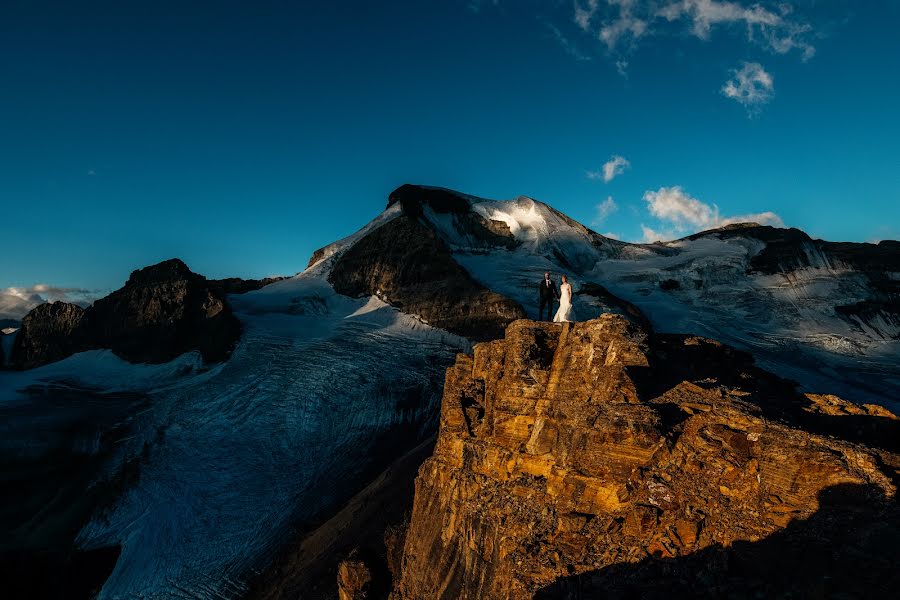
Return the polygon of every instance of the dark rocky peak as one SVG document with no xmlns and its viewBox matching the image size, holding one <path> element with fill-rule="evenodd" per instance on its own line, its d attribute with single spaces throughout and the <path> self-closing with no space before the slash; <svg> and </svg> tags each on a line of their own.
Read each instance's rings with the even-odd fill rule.
<svg viewBox="0 0 900 600">
<path fill-rule="evenodd" d="M 420 220 L 434 231 L 452 246 L 463 245 L 468 249 L 478 249 L 515 248 L 520 244 L 512 234 L 507 223 L 486 218 L 471 208 L 474 197 L 442 188 L 405 184 L 390 194 L 387 208 L 399 203 L 405 216 Z M 449 217 L 448 222 L 452 224 L 450 229 L 432 223 L 428 218 L 428 212 L 444 217 Z"/>
<path fill-rule="evenodd" d="M 207 362 L 221 361 L 229 356 L 240 336 L 241 326 L 225 300 L 226 288 L 240 288 L 236 283 L 211 282 L 201 275 L 195 274 L 180 259 L 172 259 L 133 272 L 125 286 L 96 301 L 87 309 L 64 303 L 43 304 L 32 310 L 25 318 L 14 343 L 10 363 L 18 369 L 32 368 L 62 359 L 74 353 L 95 349 L 110 349 L 118 356 L 131 362 L 164 363 L 186 352 L 198 350 Z"/>
<path fill-rule="evenodd" d="M 810 237 L 800 229 L 792 228 L 780 228 L 751 222 L 730 224 L 722 227 L 701 231 L 684 239 L 694 240 L 711 236 L 727 239 L 740 237 L 747 238 L 753 238 L 767 243 L 778 244 L 797 244 L 811 241 Z"/>
<path fill-rule="evenodd" d="M 136 270 L 132 272 L 125 286 L 134 285 L 145 285 L 161 283 L 170 283 L 175 281 L 204 279 L 206 277 L 193 273 L 183 261 L 177 258 L 172 258 L 159 263 Z"/>
<path fill-rule="evenodd" d="M 399 203 L 405 214 L 415 217 L 423 215 L 423 208 L 427 206 L 437 213 L 465 213 L 470 211 L 470 200 L 462 194 L 445 189 L 411 184 L 404 184 L 392 192 L 389 196 L 387 208 Z"/>
<path fill-rule="evenodd" d="M 357 242 L 339 257 L 332 268 L 329 278 L 336 292 L 353 297 L 374 295 L 407 313 L 418 316 L 433 326 L 476 340 L 485 340 L 499 337 L 509 322 L 526 316 L 520 304 L 484 287 L 454 260 L 448 246 L 425 220 L 404 214 L 379 227 Z"/>
</svg>

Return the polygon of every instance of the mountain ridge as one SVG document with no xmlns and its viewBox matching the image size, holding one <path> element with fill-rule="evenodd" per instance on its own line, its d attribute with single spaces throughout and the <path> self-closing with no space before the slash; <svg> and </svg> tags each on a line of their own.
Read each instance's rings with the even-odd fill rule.
<svg viewBox="0 0 900 600">
<path fill-rule="evenodd" d="M 771 254 L 773 273 L 753 271 L 752 262 L 768 245 L 735 229 L 662 245 L 634 245 L 604 237 L 546 205 L 527 197 L 501 201 L 405 185 L 380 214 L 358 231 L 314 252 L 304 272 L 236 295 L 206 279 L 204 287 L 227 307 L 242 329 L 225 361 L 204 362 L 194 346 L 167 362 L 134 364 L 99 346 L 26 371 L 0 373 L 0 407 L 21 406 L 64 390 L 92 405 L 96 393 L 139 393 L 150 408 L 126 417 L 130 433 L 84 432 L 85 437 L 117 440 L 95 476 L 138 471 L 99 514 L 74 527 L 79 547 L 120 546 L 121 555 L 103 588 L 106 597 L 190 592 L 201 599 L 243 594 L 249 577 L 265 568 L 290 540 L 312 534 L 384 469 L 434 434 L 447 368 L 477 340 L 499 338 L 509 325 L 537 315 L 537 286 L 545 271 L 569 275 L 575 288 L 575 318 L 584 322 L 608 312 L 657 337 L 686 333 L 723 342 L 754 355 L 759 366 L 801 383 L 804 391 L 834 394 L 855 403 L 831 410 L 896 402 L 898 356 L 895 285 L 895 245 L 819 247 L 800 239 Z M 66 445 L 73 428 L 60 412 L 59 432 L 46 427 L 41 448 L 52 448 L 57 435 Z M 7 444 L 26 443 L 27 427 L 12 428 Z M 780 239 L 783 230 L 760 229 L 760 234 Z M 837 306 L 853 307 L 838 315 Z M 64 405 L 78 409 L 68 396 Z"/>
</svg>

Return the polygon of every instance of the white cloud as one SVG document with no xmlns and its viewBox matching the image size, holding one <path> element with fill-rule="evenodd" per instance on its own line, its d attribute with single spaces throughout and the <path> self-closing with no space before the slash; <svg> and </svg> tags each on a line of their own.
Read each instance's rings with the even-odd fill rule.
<svg viewBox="0 0 900 600">
<path fill-rule="evenodd" d="M 590 28 L 590 23 L 598 9 L 598 0 L 588 0 L 584 3 L 578 0 L 574 0 L 574 15 L 573 17 L 574 21 L 579 28 L 586 31 Z"/>
<path fill-rule="evenodd" d="M 643 240 L 647 242 L 671 240 L 697 231 L 722 227 L 730 224 L 755 222 L 761 225 L 769 225 L 782 228 L 785 224 L 776 213 L 769 211 L 759 213 L 722 217 L 717 206 L 706 203 L 689 195 L 679 185 L 645 192 L 643 199 L 647 202 L 649 213 L 663 224 L 663 228 L 658 231 L 641 223 Z"/>
<path fill-rule="evenodd" d="M 99 296 L 99 292 L 85 289 L 59 287 L 46 284 L 37 284 L 31 287 L 11 287 L 0 290 L 0 318 L 20 320 L 32 309 L 40 304 L 47 302 L 64 301 L 84 306 L 88 305 Z"/>
<path fill-rule="evenodd" d="M 627 76 L 631 55 L 647 40 L 663 37 L 678 41 L 688 34 L 705 41 L 720 32 L 777 54 L 798 53 L 804 62 L 815 55 L 814 40 L 820 35 L 794 6 L 801 4 L 795 0 L 557 0 L 554 4 L 562 11 L 550 24 L 547 14 L 551 9 L 539 11 L 538 18 L 548 26 L 557 42 L 576 60 L 590 60 L 595 54 L 607 56 L 620 75 Z M 759 71 L 748 74 L 744 87 L 737 76 L 725 84 L 721 92 L 745 105 L 751 115 L 773 97 L 772 77 L 759 66 Z M 499 6 L 498 0 L 471 0 L 470 7 L 476 11 L 489 5 Z M 505 2 L 506 10 L 512 5 Z"/>
<path fill-rule="evenodd" d="M 614 154 L 603 166 L 603 180 L 607 183 L 611 181 L 617 176 L 623 173 L 626 169 L 630 167 L 630 162 L 623 157 Z"/>
<path fill-rule="evenodd" d="M 597 204 L 595 208 L 595 217 L 591 224 L 595 226 L 602 224 L 610 215 L 618 210 L 618 206 L 612 197 L 610 195 L 607 199 Z"/>
<path fill-rule="evenodd" d="M 616 240 L 620 240 L 622 238 L 621 237 L 618 233 L 614 232 L 605 232 L 601 234 L 605 237 Z"/>
<path fill-rule="evenodd" d="M 578 29 L 602 41 L 613 55 L 617 55 L 634 50 L 639 40 L 660 35 L 677 35 L 685 30 L 703 40 L 709 39 L 714 30 L 721 29 L 731 32 L 743 32 L 742 37 L 777 54 L 786 54 L 796 50 L 804 61 L 815 55 L 815 49 L 809 40 L 815 35 L 811 26 L 795 13 L 790 3 L 784 1 L 766 0 L 757 3 L 744 0 L 597 0 L 571 0 L 571 18 Z"/>
<path fill-rule="evenodd" d="M 721 93 L 727 97 L 735 100 L 747 108 L 751 115 L 756 113 L 762 105 L 770 101 L 774 94 L 774 78 L 759 63 L 751 62 L 744 62 L 740 69 L 732 69 L 733 77 L 727 81 L 721 89 Z"/>
<path fill-rule="evenodd" d="M 622 156 L 614 155 L 602 166 L 600 171 L 587 171 L 586 176 L 592 180 L 602 180 L 607 183 L 611 182 L 614 178 L 623 173 L 626 169 L 630 167 L 630 162 Z"/>
<path fill-rule="evenodd" d="M 643 198 L 648 204 L 648 209 L 653 216 L 661 220 L 671 222 L 676 228 L 685 229 L 689 227 L 704 226 L 717 220 L 717 209 L 685 193 L 680 186 L 668 187 L 663 187 L 656 191 L 646 191 Z"/>
<path fill-rule="evenodd" d="M 662 35 L 677 36 L 686 31 L 703 40 L 709 39 L 715 29 L 720 29 L 745 37 L 749 41 L 777 54 L 786 54 L 796 50 L 804 61 L 815 55 L 815 49 L 810 40 L 815 36 L 812 26 L 795 13 L 791 2 L 787 0 L 556 0 L 567 14 L 569 21 L 556 23 L 561 34 L 567 29 L 573 29 L 603 42 L 614 60 L 635 49 L 639 40 Z M 468 7 L 475 13 L 488 6 L 499 7 L 499 0 L 469 0 Z M 545 20 L 546 11 L 541 11 L 540 19 Z"/>
<path fill-rule="evenodd" d="M 618 10 L 617 14 L 612 20 L 604 22 L 600 28 L 598 36 L 607 46 L 609 50 L 614 50 L 622 39 L 636 40 L 647 33 L 649 25 L 648 21 L 635 15 L 634 9 L 636 4 L 635 0 L 606 0 L 610 6 L 616 6 Z"/>
<path fill-rule="evenodd" d="M 657 10 L 656 15 L 670 21 L 687 20 L 690 24 L 692 33 L 702 39 L 708 39 L 713 26 L 740 24 L 746 26 L 748 40 L 759 42 L 776 53 L 785 54 L 794 49 L 800 50 L 804 60 L 810 59 L 816 50 L 806 40 L 812 29 L 809 25 L 791 19 L 791 6 L 785 3 L 777 5 L 777 9 L 767 8 L 761 4 L 754 4 L 747 6 L 739 2 L 714 0 L 677 0 L 668 3 Z"/>
</svg>

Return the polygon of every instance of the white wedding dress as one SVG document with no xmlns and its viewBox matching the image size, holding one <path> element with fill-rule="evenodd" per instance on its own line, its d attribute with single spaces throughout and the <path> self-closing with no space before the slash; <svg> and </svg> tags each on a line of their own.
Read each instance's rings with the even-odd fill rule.
<svg viewBox="0 0 900 600">
<path fill-rule="evenodd" d="M 572 289 L 571 284 L 565 283 L 560 286 L 560 303 L 559 308 L 553 319 L 554 322 L 569 322 L 572 315 Z"/>
</svg>

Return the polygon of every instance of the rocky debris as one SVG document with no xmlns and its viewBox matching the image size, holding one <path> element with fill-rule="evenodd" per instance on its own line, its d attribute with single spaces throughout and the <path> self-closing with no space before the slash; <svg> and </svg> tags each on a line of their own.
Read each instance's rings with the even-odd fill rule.
<svg viewBox="0 0 900 600">
<path fill-rule="evenodd" d="M 890 595 L 898 583 L 895 543 L 900 533 L 900 515 L 895 499 L 900 473 L 900 420 L 881 407 L 856 407 L 832 396 L 800 395 L 793 384 L 755 367 L 750 356 L 714 341 L 692 336 L 654 335 L 618 315 L 606 314 L 589 322 L 558 325 L 521 320 L 508 326 L 505 338 L 475 346 L 474 356 L 461 355 L 447 373 L 439 437 L 433 456 L 420 468 L 400 576 L 391 595 L 395 600 L 638 597 L 800 597 L 852 592 L 852 598 Z"/>
<path fill-rule="evenodd" d="M 449 249 L 432 228 L 414 215 L 403 214 L 381 226 L 357 242 L 337 259 L 328 278 L 337 292 L 354 297 L 374 295 L 409 314 L 417 315 L 431 325 L 476 340 L 493 339 L 500 336 L 508 323 L 525 316 L 523 308 L 517 303 L 480 285 L 453 258 Z"/>
<path fill-rule="evenodd" d="M 338 594 L 339 600 L 360 600 L 373 598 L 371 591 L 372 575 L 369 568 L 364 561 L 359 558 L 355 551 L 351 556 L 341 562 L 338 568 Z"/>
<path fill-rule="evenodd" d="M 158 363 L 168 361 L 185 352 L 198 350 L 207 362 L 221 361 L 228 357 L 240 337 L 241 328 L 226 302 L 222 285 L 217 285 L 194 273 L 180 260 L 172 259 L 133 272 L 124 287 L 99 300 L 86 309 L 64 303 L 43 304 L 35 308 L 24 318 L 13 347 L 11 362 L 18 369 L 28 369 L 59 360 L 74 353 L 91 349 L 106 348 L 128 361 Z"/>
<path fill-rule="evenodd" d="M 27 369 L 60 360 L 85 347 L 85 338 L 82 326 L 85 310 L 79 306 L 63 302 L 41 304 L 34 308 L 23 318 L 20 329 L 16 335 L 11 352 L 10 363 L 14 368 Z"/>
</svg>

